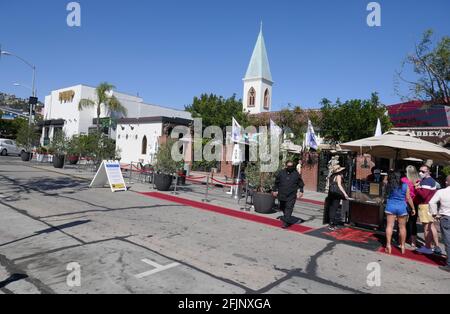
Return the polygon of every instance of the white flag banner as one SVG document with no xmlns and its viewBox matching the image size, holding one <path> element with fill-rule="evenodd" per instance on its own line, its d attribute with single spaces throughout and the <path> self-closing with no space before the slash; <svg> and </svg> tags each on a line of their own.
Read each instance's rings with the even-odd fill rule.
<svg viewBox="0 0 450 314">
<path fill-rule="evenodd" d="M 242 129 L 238 122 L 237 122 L 235 118 L 233 118 L 232 123 L 232 142 L 237 143 L 241 142 L 241 137 Z"/>
<path fill-rule="evenodd" d="M 241 164 L 244 160 L 244 150 L 242 150 L 241 145 L 242 144 L 235 144 L 234 147 L 232 157 L 232 165 L 236 166 L 237 165 Z"/>
<path fill-rule="evenodd" d="M 271 134 L 274 136 L 278 136 L 277 137 L 281 135 L 282 134 L 282 130 L 271 118 L 270 123 Z"/>
<path fill-rule="evenodd" d="M 318 150 L 318 144 L 317 137 L 314 130 L 312 123 L 309 119 L 308 122 L 308 130 L 306 136 L 306 146 L 315 150 Z"/>
<path fill-rule="evenodd" d="M 376 127 L 375 137 L 378 137 L 383 135 L 381 122 L 380 119 L 378 119 L 377 128 Z"/>
</svg>

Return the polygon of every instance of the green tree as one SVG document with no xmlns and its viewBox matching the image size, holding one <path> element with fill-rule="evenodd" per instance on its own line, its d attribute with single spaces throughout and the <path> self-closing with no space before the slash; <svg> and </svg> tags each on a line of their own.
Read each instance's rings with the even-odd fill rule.
<svg viewBox="0 0 450 314">
<path fill-rule="evenodd" d="M 424 34 L 422 40 L 416 45 L 414 53 L 410 54 L 402 64 L 402 69 L 397 74 L 396 90 L 399 95 L 406 99 L 418 99 L 436 104 L 444 104 L 450 107 L 450 36 L 444 36 L 433 48 L 433 30 L 427 30 Z M 416 80 L 406 79 L 403 74 L 405 66 L 411 66 L 416 76 Z M 405 97 L 400 91 L 400 81 L 403 81 L 408 87 L 409 93 Z"/>
<path fill-rule="evenodd" d="M 16 142 L 28 152 L 31 152 L 32 147 L 38 145 L 39 137 L 40 139 L 40 134 L 38 133 L 38 129 L 35 124 L 23 123 L 17 134 Z"/>
<path fill-rule="evenodd" d="M 100 132 L 100 127 L 101 123 L 100 119 L 102 106 L 104 107 L 110 116 L 114 113 L 123 114 L 125 117 L 127 114 L 127 110 L 114 95 L 111 94 L 115 87 L 114 85 L 104 82 L 99 85 L 96 89 L 96 100 L 86 99 L 81 99 L 79 103 L 79 110 L 81 111 L 87 108 L 96 108 L 97 114 L 97 132 Z"/>
<path fill-rule="evenodd" d="M 386 114 L 387 110 L 385 106 L 381 104 L 377 93 L 373 93 L 371 99 L 365 100 L 356 99 L 347 101 L 343 103 L 338 99 L 334 105 L 329 99 L 323 99 L 321 103 L 322 105 L 321 111 L 320 126 L 321 134 L 327 142 L 334 144 L 351 141 L 374 136 L 378 119 L 380 119 L 384 131 L 388 131 L 392 126 L 389 116 Z"/>
<path fill-rule="evenodd" d="M 185 106 L 185 110 L 192 114 L 193 118 L 202 118 L 203 122 L 203 127 L 213 126 L 217 126 L 223 129 L 231 125 L 233 116 L 242 126 L 246 126 L 248 121 L 247 116 L 243 111 L 242 101 L 236 99 L 236 94 L 229 98 L 225 98 L 221 96 L 217 96 L 213 94 L 203 94 L 199 97 L 194 97 L 192 105 Z"/>
</svg>

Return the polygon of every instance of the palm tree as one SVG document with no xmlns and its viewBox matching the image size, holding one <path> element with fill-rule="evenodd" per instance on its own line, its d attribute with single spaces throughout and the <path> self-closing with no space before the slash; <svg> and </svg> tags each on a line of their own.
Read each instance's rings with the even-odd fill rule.
<svg viewBox="0 0 450 314">
<path fill-rule="evenodd" d="M 102 106 L 104 106 L 107 112 L 111 115 L 111 113 L 120 113 L 126 116 L 127 114 L 127 110 L 113 94 L 112 96 L 112 92 L 115 88 L 115 86 L 106 82 L 102 82 L 96 89 L 96 94 L 97 98 L 95 101 L 90 99 L 81 99 L 79 103 L 79 110 L 81 111 L 87 108 L 95 107 L 97 110 L 97 132 L 101 131 L 100 130 L 100 119 Z"/>
</svg>

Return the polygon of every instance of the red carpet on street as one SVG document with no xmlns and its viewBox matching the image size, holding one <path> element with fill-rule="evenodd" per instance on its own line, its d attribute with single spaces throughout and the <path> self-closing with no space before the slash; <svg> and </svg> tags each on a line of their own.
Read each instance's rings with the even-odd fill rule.
<svg viewBox="0 0 450 314">
<path fill-rule="evenodd" d="M 160 199 L 179 204 L 185 205 L 191 207 L 209 211 L 232 217 L 255 222 L 275 227 L 282 227 L 281 221 L 274 219 L 244 212 L 242 212 L 222 207 L 213 205 L 206 203 L 194 201 L 174 196 L 156 192 L 151 192 L 147 193 L 139 193 L 146 196 Z M 294 225 L 289 228 L 289 232 L 290 231 L 301 233 L 305 233 L 314 229 L 300 225 Z"/>
<path fill-rule="evenodd" d="M 385 254 L 385 250 L 383 244 L 385 236 L 369 231 L 351 228 L 344 228 L 331 232 L 326 228 L 322 228 L 316 229 L 301 225 L 293 225 L 287 230 L 299 233 L 344 244 Z M 274 227 L 281 228 L 283 224 L 279 220 L 239 211 L 206 203 L 191 200 L 175 196 L 157 192 L 149 192 L 147 193 L 138 193 L 147 197 L 155 198 L 183 205 L 208 211 L 231 217 L 263 224 Z M 446 258 L 442 256 L 432 255 L 423 255 L 413 251 L 408 251 L 403 256 L 398 248 L 393 247 L 392 256 L 403 258 L 435 266 L 446 266 Z"/>
</svg>

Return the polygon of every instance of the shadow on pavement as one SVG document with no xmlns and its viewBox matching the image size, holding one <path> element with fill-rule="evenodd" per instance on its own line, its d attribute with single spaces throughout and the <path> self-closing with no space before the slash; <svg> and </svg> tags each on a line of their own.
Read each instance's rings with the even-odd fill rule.
<svg viewBox="0 0 450 314">
<path fill-rule="evenodd" d="M 2 244 L 0 244 L 0 247 L 6 246 L 17 242 L 32 238 L 43 234 L 47 234 L 63 230 L 64 229 L 72 228 L 78 226 L 86 224 L 91 222 L 91 220 L 84 220 L 80 221 L 76 221 L 61 225 L 53 227 L 39 231 L 36 232 L 32 235 L 25 237 L 12 241 Z"/>
<path fill-rule="evenodd" d="M 28 277 L 27 275 L 23 274 L 13 274 L 7 279 L 1 282 L 0 283 L 0 289 L 4 288 L 8 285 L 14 282 L 21 281 L 19 280 L 27 279 Z"/>
</svg>

